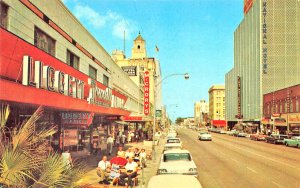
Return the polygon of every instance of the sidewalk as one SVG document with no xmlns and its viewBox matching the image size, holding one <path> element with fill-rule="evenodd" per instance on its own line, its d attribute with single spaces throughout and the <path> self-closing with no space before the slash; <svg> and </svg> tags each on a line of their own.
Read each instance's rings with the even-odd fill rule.
<svg viewBox="0 0 300 188">
<path fill-rule="evenodd" d="M 90 156 L 85 159 L 88 165 L 88 169 L 89 169 L 85 176 L 78 182 L 82 187 L 89 188 L 108 188 L 110 187 L 115 188 L 122 187 L 118 186 L 108 185 L 99 184 L 99 178 L 96 173 L 96 168 L 99 161 L 101 160 L 102 156 Z M 138 188 L 145 188 L 148 182 L 151 177 L 156 175 L 157 170 L 159 163 L 165 140 L 161 138 L 158 145 L 155 148 L 155 161 L 154 159 L 150 160 L 147 160 L 147 167 L 145 168 L 140 171 L 140 175 L 138 177 Z M 143 148 L 148 149 L 152 149 L 149 145 L 145 147 L 143 142 L 134 143 L 136 142 L 132 143 L 129 143 L 125 144 L 124 149 L 125 150 L 130 147 L 136 148 L 136 147 L 140 149 Z M 107 156 L 109 161 L 112 157 L 116 157 L 117 147 L 114 147 L 113 152 L 111 156 Z"/>
</svg>

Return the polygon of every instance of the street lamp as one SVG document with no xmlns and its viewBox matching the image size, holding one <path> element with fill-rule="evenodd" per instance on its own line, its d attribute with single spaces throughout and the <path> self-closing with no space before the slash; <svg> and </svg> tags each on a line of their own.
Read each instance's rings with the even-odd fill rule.
<svg viewBox="0 0 300 188">
<path fill-rule="evenodd" d="M 156 76 L 154 76 L 155 87 L 154 88 L 154 102 L 153 106 L 154 110 L 154 116 L 153 129 L 152 131 L 153 133 L 152 138 L 153 136 L 152 149 L 152 157 L 154 161 L 155 159 L 155 137 L 156 121 L 156 90 L 157 86 L 161 84 L 162 82 L 168 78 L 175 76 L 181 76 L 183 75 L 185 79 L 185 80 L 189 79 L 189 74 L 187 73 L 183 73 L 185 74 L 171 74 L 165 77 L 161 80 L 159 81 L 161 82 L 156 83 Z"/>
</svg>

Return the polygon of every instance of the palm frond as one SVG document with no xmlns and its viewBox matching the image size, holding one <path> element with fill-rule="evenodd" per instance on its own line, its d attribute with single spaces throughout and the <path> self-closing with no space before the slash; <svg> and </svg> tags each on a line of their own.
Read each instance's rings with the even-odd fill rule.
<svg viewBox="0 0 300 188">
<path fill-rule="evenodd" d="M 10 110 L 9 105 L 2 104 L 1 106 L 0 119 L 0 130 L 4 130 L 3 129 L 5 126 L 9 116 L 10 112 Z"/>
</svg>

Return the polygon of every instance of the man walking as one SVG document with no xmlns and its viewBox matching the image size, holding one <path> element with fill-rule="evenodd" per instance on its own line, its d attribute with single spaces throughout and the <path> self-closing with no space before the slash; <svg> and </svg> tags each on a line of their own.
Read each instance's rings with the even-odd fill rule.
<svg viewBox="0 0 300 188">
<path fill-rule="evenodd" d="M 109 137 L 107 139 L 107 150 L 109 155 L 111 155 L 112 151 L 112 147 L 113 147 L 114 140 L 110 134 Z"/>
</svg>

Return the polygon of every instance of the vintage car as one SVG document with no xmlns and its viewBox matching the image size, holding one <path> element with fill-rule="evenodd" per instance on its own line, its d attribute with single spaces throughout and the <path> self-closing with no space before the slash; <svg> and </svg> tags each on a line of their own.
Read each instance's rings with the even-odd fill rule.
<svg viewBox="0 0 300 188">
<path fill-rule="evenodd" d="M 284 139 L 284 144 L 287 146 L 295 147 L 300 148 L 300 136 L 295 136 L 289 139 L 287 138 Z"/>
<path fill-rule="evenodd" d="M 271 134 L 271 135 L 266 137 L 266 142 L 269 143 L 278 144 L 282 144 L 284 143 L 284 139 L 287 139 L 288 137 L 287 135 L 279 134 Z"/>
<path fill-rule="evenodd" d="M 195 178 L 191 176 L 187 175 L 173 174 L 175 175 L 157 175 L 150 178 L 152 179 L 149 180 L 147 188 L 202 188 L 202 187 L 199 181 Z"/>
<path fill-rule="evenodd" d="M 169 138 L 168 140 L 167 138 L 166 144 L 164 146 L 164 150 L 177 149 L 182 149 L 182 143 L 180 139 L 181 138 Z"/>
<path fill-rule="evenodd" d="M 258 141 L 265 141 L 267 135 L 261 134 L 251 134 L 250 137 L 251 140 Z"/>
<path fill-rule="evenodd" d="M 233 136 L 238 137 L 246 137 L 247 135 L 247 133 L 240 131 L 235 131 L 233 134 Z"/>
<path fill-rule="evenodd" d="M 208 132 L 199 132 L 198 137 L 199 140 L 204 141 L 205 140 L 212 141 L 212 135 Z"/>
<path fill-rule="evenodd" d="M 157 172 L 158 175 L 167 174 L 177 174 L 190 175 L 194 176 L 198 178 L 198 171 L 196 166 L 189 151 L 188 150 L 184 150 L 174 149 L 175 150 L 170 150 L 164 151 L 164 152 L 161 157 L 160 163 Z"/>
</svg>

